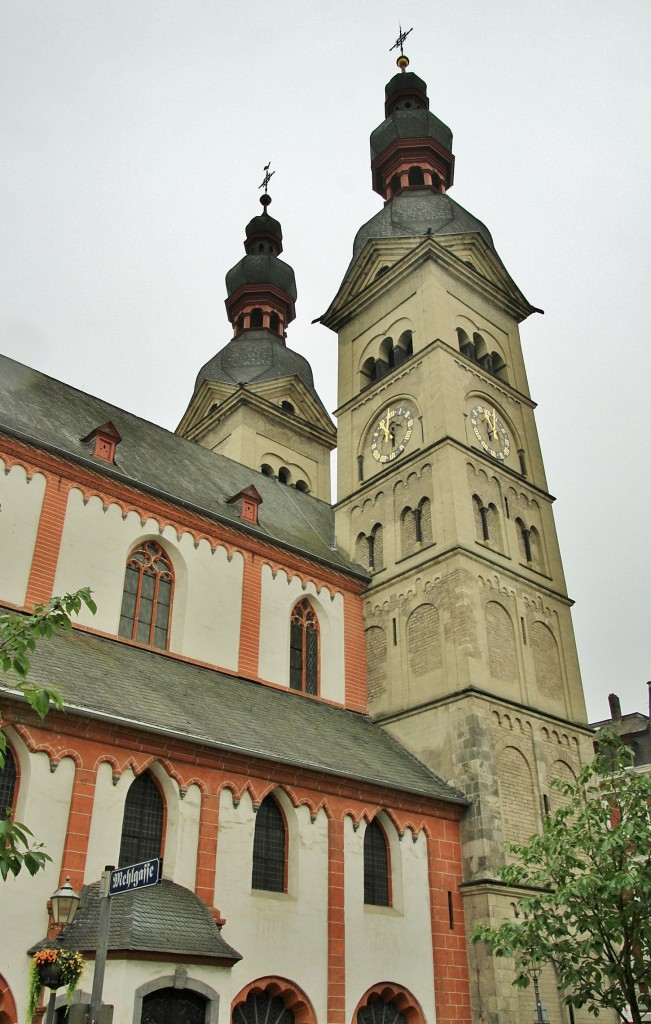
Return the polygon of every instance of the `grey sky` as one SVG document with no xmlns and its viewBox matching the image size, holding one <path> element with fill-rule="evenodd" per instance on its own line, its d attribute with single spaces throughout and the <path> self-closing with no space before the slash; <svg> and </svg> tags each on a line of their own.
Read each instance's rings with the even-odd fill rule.
<svg viewBox="0 0 651 1024">
<path fill-rule="evenodd" d="M 649 490 L 649 174 L 651 151 L 648 109 L 651 5 L 637 0 L 458 0 L 454 5 L 404 0 L 400 10 L 387 0 L 237 0 L 1 0 L 0 22 L 0 351 L 173 429 L 185 410 L 199 366 L 231 337 L 224 309 L 224 273 L 243 253 L 244 226 L 256 212 L 263 164 L 272 159 L 272 213 L 283 222 L 285 258 L 295 269 L 300 297 L 287 342 L 310 359 L 325 406 L 336 408 L 336 338 L 310 321 L 326 309 L 348 264 L 355 230 L 381 206 L 370 185 L 368 134 L 383 118 L 384 85 L 394 72 L 397 20 L 414 29 L 406 47 L 413 70 L 427 81 L 431 108 L 455 132 L 455 199 L 487 224 L 506 266 L 529 300 L 547 311 L 522 325 L 522 337 L 550 489 L 558 498 L 556 513 L 590 717 L 606 717 L 608 691 L 619 692 L 624 710 L 645 710 L 650 625 Z"/>
</svg>

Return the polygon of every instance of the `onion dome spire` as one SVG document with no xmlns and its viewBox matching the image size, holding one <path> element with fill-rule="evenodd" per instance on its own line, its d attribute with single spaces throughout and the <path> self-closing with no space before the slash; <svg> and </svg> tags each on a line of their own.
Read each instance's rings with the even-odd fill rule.
<svg viewBox="0 0 651 1024">
<path fill-rule="evenodd" d="M 226 307 L 229 320 L 233 324 L 235 337 L 249 330 L 266 330 L 284 340 L 286 326 L 295 318 L 295 302 L 297 295 L 294 273 L 290 266 L 278 258 L 282 250 L 282 231 L 280 223 L 268 214 L 268 208 L 272 200 L 268 193 L 268 184 L 274 172 L 270 172 L 268 163 L 265 168 L 265 176 L 260 187 L 265 189 L 260 201 L 263 207 L 263 213 L 254 217 L 246 226 L 244 246 L 246 254 L 226 275 L 227 298 Z"/>
<path fill-rule="evenodd" d="M 412 72 L 408 72 L 409 59 L 404 53 L 403 44 L 411 29 L 404 33 L 400 27 L 399 37 L 390 49 L 401 48 L 396 62 L 400 70 L 385 87 L 385 120 L 371 135 L 371 163 L 374 189 L 387 201 L 407 190 L 425 190 L 436 193 L 444 193 L 453 181 L 454 157 L 451 151 L 453 134 L 448 127 L 430 112 L 426 83 Z"/>
</svg>

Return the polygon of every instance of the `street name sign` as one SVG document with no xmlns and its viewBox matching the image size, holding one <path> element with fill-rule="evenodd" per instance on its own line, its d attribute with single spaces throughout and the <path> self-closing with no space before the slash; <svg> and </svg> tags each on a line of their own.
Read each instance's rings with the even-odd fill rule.
<svg viewBox="0 0 651 1024">
<path fill-rule="evenodd" d="M 162 879 L 162 858 L 158 857 L 111 871 L 108 892 L 108 896 L 112 896 L 158 884 Z"/>
</svg>

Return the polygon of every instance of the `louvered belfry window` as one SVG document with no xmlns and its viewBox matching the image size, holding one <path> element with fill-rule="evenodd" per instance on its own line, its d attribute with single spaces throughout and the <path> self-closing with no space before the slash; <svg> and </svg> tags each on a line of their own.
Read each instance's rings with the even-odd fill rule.
<svg viewBox="0 0 651 1024">
<path fill-rule="evenodd" d="M 314 695 L 318 694 L 319 672 L 319 630 L 317 616 L 309 601 L 304 598 L 294 606 L 291 617 L 290 638 L 290 687 Z"/>
<path fill-rule="evenodd" d="M 131 552 L 127 562 L 119 627 L 119 635 L 159 649 L 167 649 L 174 580 L 173 569 L 169 557 L 162 547 L 154 541 L 145 541 Z"/>
<path fill-rule="evenodd" d="M 367 825 L 364 839 L 364 903 L 379 906 L 389 906 L 389 864 L 386 838 L 381 826 L 375 820 Z"/>
<path fill-rule="evenodd" d="M 252 888 L 280 892 L 285 892 L 286 830 L 283 814 L 272 796 L 268 796 L 262 802 L 256 814 L 253 853 Z"/>
</svg>

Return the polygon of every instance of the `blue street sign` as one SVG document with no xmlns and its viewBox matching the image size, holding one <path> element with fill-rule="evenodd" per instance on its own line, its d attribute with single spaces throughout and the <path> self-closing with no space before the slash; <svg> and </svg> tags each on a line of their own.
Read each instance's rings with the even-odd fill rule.
<svg viewBox="0 0 651 1024">
<path fill-rule="evenodd" d="M 162 879 L 162 868 L 163 860 L 159 857 L 111 871 L 109 882 L 108 896 L 112 896 L 138 889 L 158 884 Z"/>
</svg>

